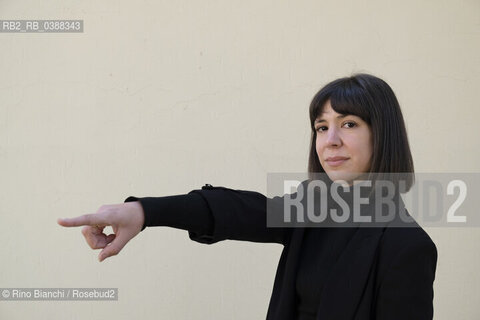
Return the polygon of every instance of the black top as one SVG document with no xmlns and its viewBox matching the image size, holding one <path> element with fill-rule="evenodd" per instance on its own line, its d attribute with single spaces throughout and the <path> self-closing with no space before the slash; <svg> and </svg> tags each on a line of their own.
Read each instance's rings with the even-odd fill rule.
<svg viewBox="0 0 480 320">
<path fill-rule="evenodd" d="M 297 320 L 315 320 L 320 301 L 323 287 L 334 264 L 353 235 L 357 228 L 306 228 L 297 274 L 296 285 L 297 307 Z M 195 193 L 190 194 L 161 197 L 147 197 L 143 198 L 131 197 L 127 198 L 124 202 L 139 201 L 144 209 L 145 221 L 142 231 L 145 227 L 158 226 L 167 226 L 181 229 L 200 234 L 213 234 L 213 217 L 205 200 L 199 195 Z"/>
<path fill-rule="evenodd" d="M 322 290 L 331 270 L 338 259 L 341 253 L 353 236 L 357 228 L 307 228 L 304 235 L 297 274 L 296 282 L 297 312 L 297 320 L 316 320 L 317 310 L 321 300 Z"/>
</svg>

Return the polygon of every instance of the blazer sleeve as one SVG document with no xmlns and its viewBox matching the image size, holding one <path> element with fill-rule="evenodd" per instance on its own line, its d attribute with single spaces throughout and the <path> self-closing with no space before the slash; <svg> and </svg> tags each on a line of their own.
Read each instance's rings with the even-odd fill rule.
<svg viewBox="0 0 480 320">
<path fill-rule="evenodd" d="M 141 230 L 143 231 L 146 227 L 161 226 L 166 226 L 186 230 L 190 230 L 200 234 L 212 234 L 213 220 L 206 202 L 201 196 L 195 193 L 158 197 L 145 197 L 141 198 L 130 196 L 124 202 L 138 201 L 142 205 L 144 216 L 144 223 Z"/>
<path fill-rule="evenodd" d="M 123 202 L 139 201 L 144 211 L 145 220 L 142 230 L 146 227 L 157 226 L 167 226 L 187 230 L 191 240 L 205 244 L 211 244 L 225 240 L 239 240 L 257 242 L 267 242 L 285 244 L 290 233 L 290 229 L 283 227 L 267 227 L 267 202 L 273 207 L 274 205 L 281 206 L 283 197 L 268 198 L 259 192 L 232 189 L 223 187 L 217 187 L 207 184 L 200 189 L 194 190 L 185 195 L 180 195 L 161 197 L 147 197 L 141 198 L 130 196 Z"/>
<path fill-rule="evenodd" d="M 225 240 L 236 240 L 269 243 L 274 243 L 285 244 L 291 233 L 291 228 L 283 227 L 268 227 L 267 222 L 267 202 L 271 205 L 281 205 L 283 197 L 268 198 L 262 194 L 254 191 L 238 190 L 222 187 L 215 187 L 207 183 L 201 190 L 194 190 L 189 193 L 200 194 L 207 204 L 213 219 L 213 230 L 211 234 L 199 234 L 189 231 L 189 236 L 191 240 L 206 244 L 211 244 Z"/>
<path fill-rule="evenodd" d="M 430 239 L 426 239 L 410 245 L 401 250 L 395 258 L 380 285 L 377 297 L 376 312 L 376 320 L 402 320 L 406 319 L 427 320 L 433 319 L 433 299 L 434 295 L 433 286 L 435 275 L 437 260 L 437 250 L 434 243 Z"/>
</svg>

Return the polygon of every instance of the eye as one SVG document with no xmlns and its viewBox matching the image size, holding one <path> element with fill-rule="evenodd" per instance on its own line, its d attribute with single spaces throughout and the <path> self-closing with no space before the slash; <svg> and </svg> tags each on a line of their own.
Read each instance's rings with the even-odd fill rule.
<svg viewBox="0 0 480 320">
<path fill-rule="evenodd" d="M 320 126 L 316 128 L 316 131 L 320 133 L 321 132 L 325 131 L 327 128 L 326 126 Z"/>
<path fill-rule="evenodd" d="M 343 126 L 347 126 L 347 128 L 352 128 L 358 125 L 356 123 L 352 121 L 347 121 L 349 122 L 345 122 L 343 125 Z"/>
</svg>

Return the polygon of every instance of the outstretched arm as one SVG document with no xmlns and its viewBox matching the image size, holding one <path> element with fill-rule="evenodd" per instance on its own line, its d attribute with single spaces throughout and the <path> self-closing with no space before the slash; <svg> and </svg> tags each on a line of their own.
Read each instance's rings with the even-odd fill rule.
<svg viewBox="0 0 480 320">
<path fill-rule="evenodd" d="M 208 206 L 201 196 L 197 194 L 189 194 L 160 197 L 148 197 L 142 198 L 128 197 L 123 204 L 107 205 L 100 207 L 96 213 L 84 215 L 73 218 L 61 218 L 56 221 L 63 227 L 73 227 L 84 226 L 81 231 L 91 249 L 103 249 L 98 256 L 100 261 L 119 253 L 128 242 L 147 226 L 167 226 L 187 230 L 194 233 L 207 235 L 212 233 L 212 218 Z M 114 234 L 106 235 L 103 231 L 106 226 L 112 226 Z"/>
<path fill-rule="evenodd" d="M 67 227 L 85 226 L 81 231 L 87 242 L 92 249 L 102 249 L 99 255 L 99 260 L 118 254 L 129 241 L 148 226 L 165 226 L 188 230 L 190 239 L 201 243 L 210 244 L 227 239 L 260 242 L 272 242 L 285 244 L 288 232 L 287 228 L 267 228 L 267 201 L 271 201 L 281 205 L 282 198 L 278 197 L 271 199 L 266 198 L 263 194 L 257 192 L 231 189 L 223 187 L 214 187 L 206 184 L 201 190 L 194 190 L 185 195 L 180 195 L 160 197 L 128 197 L 123 204 L 107 205 L 103 206 L 95 213 L 72 218 L 58 219 L 58 224 Z M 112 226 L 114 234 L 107 235 L 102 231 L 107 226 Z"/>
</svg>

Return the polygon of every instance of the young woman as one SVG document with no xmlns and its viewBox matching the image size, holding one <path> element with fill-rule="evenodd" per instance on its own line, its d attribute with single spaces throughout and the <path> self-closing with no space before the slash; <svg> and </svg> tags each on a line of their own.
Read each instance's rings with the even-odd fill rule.
<svg viewBox="0 0 480 320">
<path fill-rule="evenodd" d="M 92 249 L 101 249 L 99 260 L 118 254 L 127 242 L 148 226 L 167 226 L 188 230 L 191 239 L 208 245 L 227 239 L 260 242 L 281 243 L 284 247 L 279 263 L 266 319 L 390 319 L 433 319 L 433 286 L 438 252 L 431 239 L 415 221 L 405 222 L 399 226 L 387 223 L 380 227 L 359 227 L 329 228 L 319 225 L 315 228 L 288 226 L 273 228 L 267 226 L 267 202 L 283 201 L 284 197 L 267 198 L 260 193 L 206 185 L 200 190 L 194 190 L 187 194 L 163 197 L 127 198 L 123 204 L 103 206 L 95 213 L 68 219 L 59 219 L 58 223 L 65 227 L 84 226 L 82 232 Z M 310 106 L 310 118 L 312 134 L 308 168 L 310 178 L 305 182 L 315 181 L 315 173 L 324 173 L 330 182 L 345 181 L 350 189 L 354 187 L 357 179 L 374 173 L 387 174 L 405 173 L 413 175 L 414 169 L 403 118 L 398 102 L 391 88 L 382 80 L 369 74 L 359 74 L 339 79 L 328 84 L 315 95 Z M 371 215 L 377 210 L 371 206 L 362 208 L 362 214 Z M 407 175 L 404 192 L 413 184 L 412 175 Z M 105 226 L 112 226 L 114 234 L 108 236 L 102 232 Z M 396 218 L 402 208 L 397 207 L 395 211 Z"/>
</svg>

